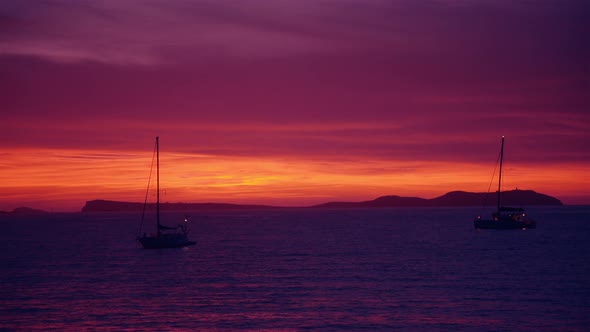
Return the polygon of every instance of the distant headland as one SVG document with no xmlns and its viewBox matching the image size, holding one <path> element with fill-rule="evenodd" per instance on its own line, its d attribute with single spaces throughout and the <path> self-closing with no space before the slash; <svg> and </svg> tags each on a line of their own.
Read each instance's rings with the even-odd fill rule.
<svg viewBox="0 0 590 332">
<path fill-rule="evenodd" d="M 374 208 L 397 207 L 440 207 L 483 206 L 496 206 L 498 197 L 493 193 L 474 193 L 459 191 L 453 191 L 432 199 L 426 199 L 417 197 L 383 196 L 373 200 L 357 202 L 331 202 L 301 208 Z M 556 198 L 530 190 L 514 190 L 502 192 L 502 205 L 519 206 L 544 205 L 563 205 L 561 201 Z M 159 208 L 163 211 L 215 210 L 247 210 L 276 209 L 281 207 L 265 205 L 248 205 L 217 203 L 161 203 Z M 143 203 L 102 200 L 87 201 L 82 209 L 83 213 L 100 212 L 110 212 L 141 211 L 144 205 Z M 155 209 L 155 203 L 149 203 L 148 209 Z"/>
<path fill-rule="evenodd" d="M 44 210 L 36 209 L 28 207 L 19 207 L 9 212 L 4 211 L 0 211 L 0 214 L 5 214 L 24 215 L 31 215 L 46 214 L 51 212 L 49 212 Z"/>
<path fill-rule="evenodd" d="M 242 210 L 275 209 L 280 207 L 278 207 L 263 205 L 245 205 L 221 203 L 160 203 L 160 211 L 179 211 L 202 210 Z M 136 211 L 140 211 L 144 208 L 144 203 L 103 200 L 94 200 L 90 201 L 87 201 L 81 212 L 115 212 Z M 155 210 L 155 203 L 149 203 L 146 207 L 150 210 Z"/>
<path fill-rule="evenodd" d="M 416 197 L 384 196 L 369 201 L 355 202 L 331 202 L 313 206 L 319 208 L 381 207 L 445 207 L 478 206 L 497 206 L 497 195 L 494 193 L 473 193 L 461 191 L 453 191 L 432 199 L 427 199 Z M 502 192 L 502 205 L 511 206 L 553 205 L 563 205 L 561 201 L 556 198 L 530 190 L 514 190 Z"/>
</svg>

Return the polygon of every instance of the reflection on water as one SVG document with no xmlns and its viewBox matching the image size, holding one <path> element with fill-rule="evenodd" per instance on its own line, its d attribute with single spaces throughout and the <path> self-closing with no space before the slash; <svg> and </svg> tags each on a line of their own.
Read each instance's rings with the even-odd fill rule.
<svg viewBox="0 0 590 332">
<path fill-rule="evenodd" d="M 144 250 L 134 242 L 140 217 L 132 214 L 17 216 L 2 216 L 0 238 L 2 263 L 0 321 L 7 330 L 55 329 L 60 330 L 132 329 L 137 330 L 284 330 L 467 330 L 583 330 L 589 322 L 590 294 L 589 226 L 586 222 L 590 209 L 586 207 L 529 208 L 539 221 L 539 229 L 526 231 L 475 231 L 471 222 L 478 209 L 285 210 L 234 212 L 197 212 L 192 214 L 192 238 L 198 241 L 196 246 L 182 249 Z M 166 214 L 171 219 L 182 215 Z"/>
</svg>

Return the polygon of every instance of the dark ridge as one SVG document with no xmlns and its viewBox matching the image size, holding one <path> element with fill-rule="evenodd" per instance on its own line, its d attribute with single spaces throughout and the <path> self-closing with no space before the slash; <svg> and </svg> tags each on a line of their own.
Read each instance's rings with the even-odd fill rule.
<svg viewBox="0 0 590 332">
<path fill-rule="evenodd" d="M 160 211 L 178 211 L 201 210 L 242 210 L 267 209 L 276 208 L 276 207 L 261 205 L 244 205 L 220 203 L 160 203 Z M 140 211 L 144 208 L 144 203 L 111 201 L 107 200 L 94 200 L 88 201 L 82 209 L 82 212 L 113 212 L 136 211 Z M 146 206 L 148 210 L 152 211 L 156 209 L 156 203 L 150 203 Z"/>
<path fill-rule="evenodd" d="M 474 206 L 481 205 L 496 206 L 498 197 L 497 193 L 473 193 L 458 191 L 453 191 L 439 197 L 429 200 L 433 205 L 431 206 Z M 556 198 L 530 190 L 520 190 L 516 190 L 506 191 L 502 192 L 501 202 L 503 206 L 519 206 L 542 205 L 563 205 L 561 201 Z"/>
<path fill-rule="evenodd" d="M 459 191 L 454 191 L 432 199 L 427 199 L 415 197 L 383 196 L 373 200 L 358 202 L 331 202 L 308 207 L 312 208 L 368 208 L 391 207 L 448 207 L 471 206 L 497 206 L 497 193 L 474 193 Z M 557 205 L 563 205 L 561 201 L 556 198 L 530 190 L 514 190 L 502 192 L 502 206 Z M 275 209 L 279 207 L 263 205 L 246 205 L 219 203 L 160 203 L 160 211 L 218 210 L 244 210 Z M 124 202 L 101 200 L 87 201 L 81 212 L 109 212 L 142 211 L 144 203 Z M 155 211 L 155 203 L 149 203 L 147 209 Z"/>
<path fill-rule="evenodd" d="M 0 211 L 1 214 L 10 214 L 29 215 L 46 214 L 50 213 L 50 212 L 38 209 L 36 209 L 28 207 L 19 207 L 17 208 L 16 208 L 10 212 Z"/>
<path fill-rule="evenodd" d="M 312 206 L 312 208 L 345 208 L 354 207 L 358 208 L 375 207 L 419 207 L 424 206 L 428 200 L 422 198 L 412 197 L 403 197 L 391 195 L 392 196 L 383 196 L 378 198 L 374 200 L 359 202 L 330 202 L 318 205 Z"/>
<path fill-rule="evenodd" d="M 343 208 L 366 207 L 448 207 L 471 206 L 497 206 L 497 193 L 474 193 L 459 191 L 454 191 L 432 199 L 426 199 L 414 197 L 386 196 L 380 197 L 374 200 L 361 202 L 331 202 L 313 206 L 313 208 Z M 502 206 L 558 205 L 563 205 L 561 201 L 556 198 L 530 190 L 514 190 L 502 192 Z"/>
</svg>

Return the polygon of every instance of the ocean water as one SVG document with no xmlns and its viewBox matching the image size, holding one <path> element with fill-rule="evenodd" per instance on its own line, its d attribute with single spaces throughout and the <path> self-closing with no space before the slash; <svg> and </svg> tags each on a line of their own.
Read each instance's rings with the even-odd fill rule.
<svg viewBox="0 0 590 332">
<path fill-rule="evenodd" d="M 479 208 L 414 208 L 330 210 L 286 209 L 259 211 L 202 211 L 190 213 L 191 237 L 198 245 L 182 249 L 144 250 L 136 243 L 140 216 L 136 214 L 55 214 L 35 216 L 0 216 L 0 331 L 56 330 L 61 331 L 133 330 L 170 331 L 424 331 L 441 330 L 464 331 L 586 331 L 590 328 L 590 207 L 536 207 L 527 209 L 538 221 L 538 229 L 509 231 L 474 230 L 472 218 L 481 212 Z M 182 213 L 165 213 L 162 219 L 172 223 L 185 217 Z"/>
</svg>

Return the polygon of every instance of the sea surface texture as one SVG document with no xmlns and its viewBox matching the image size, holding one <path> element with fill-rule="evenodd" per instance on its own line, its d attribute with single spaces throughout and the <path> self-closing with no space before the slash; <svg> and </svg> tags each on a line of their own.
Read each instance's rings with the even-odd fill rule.
<svg viewBox="0 0 590 332">
<path fill-rule="evenodd" d="M 588 331 L 590 327 L 590 207 L 530 207 L 527 212 L 537 219 L 538 229 L 503 231 L 474 229 L 472 219 L 482 211 L 478 208 L 295 209 L 248 211 L 202 211 L 190 213 L 191 237 L 198 245 L 182 249 L 145 250 L 135 241 L 140 225 L 140 214 L 51 214 L 34 216 L 0 215 L 0 331 L 54 330 L 59 331 L 135 330 L 140 331 L 383 331 Z M 169 225 L 184 220 L 184 213 L 165 213 L 162 218 Z M 148 233 L 155 229 L 152 219 L 143 226 Z"/>
</svg>

